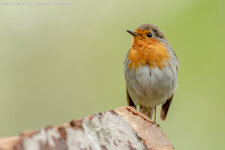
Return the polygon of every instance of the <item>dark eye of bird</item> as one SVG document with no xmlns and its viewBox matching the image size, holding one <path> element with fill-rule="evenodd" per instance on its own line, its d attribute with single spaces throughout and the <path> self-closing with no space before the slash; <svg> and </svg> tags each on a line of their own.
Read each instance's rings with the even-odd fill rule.
<svg viewBox="0 0 225 150">
<path fill-rule="evenodd" d="M 147 37 L 151 38 L 152 37 L 152 33 L 149 33 L 148 32 Z"/>
</svg>

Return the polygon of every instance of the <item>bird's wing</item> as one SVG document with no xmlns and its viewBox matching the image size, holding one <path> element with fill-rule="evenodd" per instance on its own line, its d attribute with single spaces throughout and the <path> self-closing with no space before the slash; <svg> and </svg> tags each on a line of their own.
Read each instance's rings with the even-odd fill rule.
<svg viewBox="0 0 225 150">
<path fill-rule="evenodd" d="M 160 116 L 163 121 L 166 119 L 167 115 L 170 105 L 172 102 L 174 94 L 170 97 L 172 98 L 170 98 L 162 105 L 161 112 Z M 171 49 L 175 57 L 175 64 L 177 73 L 178 75 L 178 66 L 179 66 L 177 57 L 174 51 L 172 50 L 174 49 Z"/>
<path fill-rule="evenodd" d="M 165 120 L 169 109 L 170 105 L 171 104 L 173 99 L 173 95 L 172 94 L 171 98 L 170 98 L 162 105 L 161 112 L 160 116 L 163 121 Z"/>
</svg>

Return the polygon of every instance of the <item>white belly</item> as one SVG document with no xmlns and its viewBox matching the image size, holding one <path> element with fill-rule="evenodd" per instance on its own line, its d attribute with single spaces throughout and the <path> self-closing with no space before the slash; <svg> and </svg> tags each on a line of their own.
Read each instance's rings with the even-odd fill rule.
<svg viewBox="0 0 225 150">
<path fill-rule="evenodd" d="M 135 105 L 142 105 L 149 108 L 153 108 L 155 106 L 160 104 L 164 104 L 166 100 L 170 98 L 174 92 L 176 88 L 177 80 L 177 72 L 176 67 L 175 65 L 169 66 L 168 64 L 161 70 L 158 68 L 152 69 L 150 70 L 148 65 L 140 67 L 137 69 L 128 69 L 128 63 L 127 61 L 124 65 L 124 69 L 125 75 L 126 85 L 131 98 L 134 101 Z"/>
</svg>

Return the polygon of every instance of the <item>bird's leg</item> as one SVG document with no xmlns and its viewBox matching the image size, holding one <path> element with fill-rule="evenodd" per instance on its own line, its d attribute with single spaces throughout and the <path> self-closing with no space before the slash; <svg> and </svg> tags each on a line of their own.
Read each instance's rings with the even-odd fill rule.
<svg viewBox="0 0 225 150">
<path fill-rule="evenodd" d="M 156 107 L 155 105 L 154 112 L 154 123 L 156 123 Z"/>
<path fill-rule="evenodd" d="M 140 111 L 140 105 L 136 105 L 136 110 L 139 111 Z"/>
</svg>

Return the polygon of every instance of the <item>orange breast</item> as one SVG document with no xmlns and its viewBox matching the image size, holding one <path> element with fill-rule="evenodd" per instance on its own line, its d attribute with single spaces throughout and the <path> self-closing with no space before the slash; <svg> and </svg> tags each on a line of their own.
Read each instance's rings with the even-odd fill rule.
<svg viewBox="0 0 225 150">
<path fill-rule="evenodd" d="M 147 65 L 145 64 L 149 65 L 150 69 L 157 67 L 161 69 L 166 65 L 166 63 L 170 57 L 169 53 L 168 52 L 165 47 L 166 45 L 163 43 L 158 42 L 158 40 L 156 39 L 150 39 L 152 40 L 145 41 L 141 40 L 135 41 L 133 42 L 131 50 L 129 51 L 128 58 L 131 62 L 129 65 L 129 69 L 130 68 L 134 67 L 137 68 L 140 66 Z"/>
</svg>

